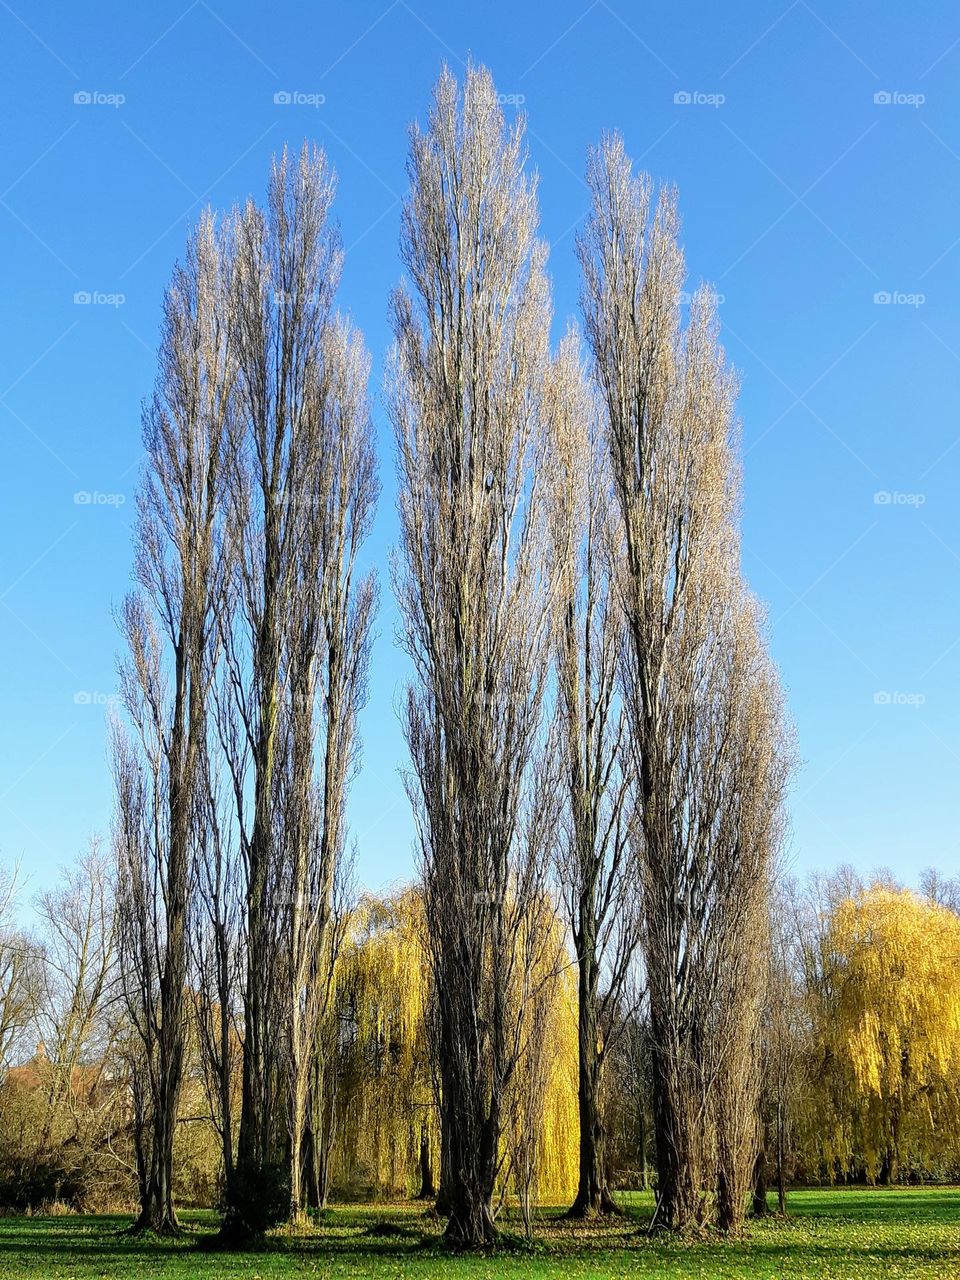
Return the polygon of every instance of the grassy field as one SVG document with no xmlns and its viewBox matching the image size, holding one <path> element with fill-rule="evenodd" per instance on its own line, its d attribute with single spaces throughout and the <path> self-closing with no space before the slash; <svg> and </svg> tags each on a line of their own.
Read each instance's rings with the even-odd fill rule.
<svg viewBox="0 0 960 1280">
<path fill-rule="evenodd" d="M 954 1189 L 800 1191 L 791 1196 L 791 1219 L 753 1224 L 747 1239 L 735 1242 L 676 1243 L 648 1237 L 641 1227 L 650 1203 L 638 1198 L 624 1219 L 611 1226 L 589 1229 L 557 1221 L 555 1215 L 545 1214 L 536 1246 L 479 1257 L 451 1257 L 438 1251 L 436 1229 L 411 1206 L 337 1207 L 309 1236 L 273 1238 L 265 1251 L 234 1256 L 198 1251 L 195 1243 L 214 1228 L 213 1219 L 194 1215 L 184 1240 L 173 1243 L 130 1239 L 120 1234 L 125 1220 L 103 1217 L 0 1218 L 0 1276 L 6 1280 L 92 1280 L 96 1278 L 194 1280 L 267 1280 L 274 1277 L 497 1277 L 687 1277 L 705 1280 L 721 1277 L 829 1280 L 892 1277 L 960 1278 L 960 1190 Z"/>
</svg>

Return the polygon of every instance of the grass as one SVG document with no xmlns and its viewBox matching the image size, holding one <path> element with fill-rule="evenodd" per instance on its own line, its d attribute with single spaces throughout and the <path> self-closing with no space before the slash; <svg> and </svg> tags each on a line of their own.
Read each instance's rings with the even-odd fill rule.
<svg viewBox="0 0 960 1280">
<path fill-rule="evenodd" d="M 631 1197 L 626 1217 L 611 1225 L 591 1227 L 560 1221 L 556 1213 L 544 1213 L 537 1241 L 531 1250 L 512 1249 L 485 1256 L 457 1257 L 444 1254 L 437 1243 L 437 1229 L 412 1205 L 336 1207 L 309 1235 L 277 1235 L 264 1252 L 227 1255 L 195 1250 L 195 1243 L 216 1226 L 212 1215 L 189 1215 L 186 1237 L 174 1242 L 136 1239 L 120 1234 L 128 1219 L 83 1216 L 0 1218 L 0 1280 L 271 1280 L 275 1277 L 458 1277 L 612 1277 L 638 1277 L 655 1280 L 755 1277 L 759 1280 L 864 1280 L 960 1277 L 960 1189 L 920 1189 L 801 1191 L 790 1196 L 791 1218 L 752 1224 L 746 1240 L 687 1243 L 649 1237 L 641 1228 L 652 1207 L 648 1197 Z"/>
</svg>

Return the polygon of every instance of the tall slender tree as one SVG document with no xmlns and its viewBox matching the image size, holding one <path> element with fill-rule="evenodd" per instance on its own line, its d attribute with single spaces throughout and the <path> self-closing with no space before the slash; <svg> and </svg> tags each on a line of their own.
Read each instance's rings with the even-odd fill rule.
<svg viewBox="0 0 960 1280">
<path fill-rule="evenodd" d="M 367 394 L 369 363 L 360 337 L 337 319 L 323 337 L 321 374 L 312 426 L 314 456 L 304 469 L 304 486 L 297 497 L 304 523 L 298 542 L 295 595 L 289 611 L 287 671 L 288 693 L 286 768 L 283 803 L 286 900 L 284 953 L 288 967 L 285 978 L 286 1083 L 290 1153 L 290 1213 L 296 1221 L 305 1211 L 303 1148 L 314 1055 L 321 1044 L 320 1026 L 330 1004 L 344 913 L 334 913 L 335 883 L 345 870 L 346 794 L 358 756 L 357 716 L 366 699 L 372 623 L 376 604 L 375 575 L 357 579 L 357 557 L 370 528 L 378 491 Z M 319 777 L 313 762 L 320 755 Z"/>
<path fill-rule="evenodd" d="M 231 228 L 205 215 L 191 239 L 184 264 L 177 268 L 166 293 L 157 388 L 145 411 L 143 435 L 149 464 L 140 492 L 136 547 L 137 591 L 126 599 L 122 619 L 128 653 L 120 671 L 123 699 L 133 730 L 132 744 L 118 747 L 118 846 L 120 943 L 127 1001 L 140 1043 L 148 1089 L 149 1151 L 136 1227 L 166 1233 L 178 1230 L 173 1198 L 172 1163 L 187 1032 L 187 927 L 194 846 L 204 810 L 201 790 L 211 688 L 216 662 L 216 613 L 222 594 L 223 561 L 221 539 L 225 445 L 230 429 L 234 387 L 230 312 L 222 301 L 229 293 L 233 259 Z"/>
<path fill-rule="evenodd" d="M 742 1227 L 762 1136 L 759 1129 L 762 1023 L 765 989 L 765 960 L 771 940 L 771 883 L 784 832 L 784 803 L 792 756 L 784 722 L 779 678 L 765 650 L 759 608 L 737 577 L 729 585 L 730 604 L 721 625 L 712 675 L 715 692 L 709 693 L 697 735 L 703 805 L 712 825 L 702 844 L 714 880 L 708 918 L 710 972 L 705 994 L 716 1150 L 716 1215 L 720 1230 L 737 1233 Z"/>
<path fill-rule="evenodd" d="M 401 545 L 396 578 L 405 645 L 415 669 L 402 714 L 413 766 L 408 785 L 419 827 L 427 919 L 437 1005 L 444 1191 L 449 1199 L 448 1238 L 467 1247 L 488 1243 L 495 1235 L 492 1198 L 501 1145 L 506 1091 L 520 1054 L 520 1014 L 511 1000 L 532 963 L 523 925 L 542 894 L 550 788 L 530 786 L 541 726 L 548 657 L 550 592 L 545 585 L 541 413 L 549 308 L 533 181 L 525 176 L 522 127 L 507 129 L 491 78 L 484 69 L 469 68 L 462 92 L 446 70 L 434 90 L 427 129 L 412 129 L 401 250 L 414 296 L 401 289 L 393 300 L 395 349 L 390 397 L 398 450 Z"/>
<path fill-rule="evenodd" d="M 609 460 L 596 399 L 583 371 L 578 336 L 567 335 L 547 379 L 544 417 L 549 438 L 550 550 L 557 584 L 554 635 L 557 682 L 557 738 L 565 787 L 564 820 L 557 848 L 559 880 L 571 930 L 578 971 L 578 1102 L 580 1133 L 580 1185 L 569 1214 L 580 1218 L 616 1209 L 605 1176 L 601 1093 L 604 1059 L 617 1029 L 629 1014 L 621 1007 L 639 934 L 637 879 L 631 848 L 631 772 L 625 737 L 625 718 L 616 685 L 623 631 L 622 612 L 611 583 L 612 564 L 620 552 L 619 524 L 611 490 Z"/>
<path fill-rule="evenodd" d="M 623 526 L 624 549 L 617 585 L 626 618 L 627 643 L 621 649 L 621 681 L 638 788 L 640 869 L 643 899 L 643 942 L 649 997 L 653 1106 L 658 1172 L 658 1218 L 669 1227 L 686 1228 L 716 1209 L 720 1225 L 733 1229 L 742 1215 L 744 1153 L 756 1151 L 742 1128 L 756 1112 L 747 1059 L 760 1012 L 748 970 L 758 964 L 751 938 L 759 926 L 752 909 L 765 901 L 767 871 L 774 851 L 785 764 L 775 678 L 765 679 L 769 700 L 758 705 L 752 689 L 766 670 L 755 613 L 740 579 L 736 508 L 738 481 L 732 450 L 734 382 L 720 347 L 710 291 L 698 289 L 684 323 L 680 303 L 684 276 L 675 191 L 663 190 L 655 200 L 649 179 L 635 176 L 620 139 L 613 136 L 592 154 L 588 174 L 594 206 L 580 245 L 586 320 L 605 412 L 615 490 Z M 752 800 L 759 793 L 774 811 L 766 826 Z"/>
<path fill-rule="evenodd" d="M 222 734 L 236 803 L 244 881 L 243 938 L 244 946 L 242 1092 L 237 1151 L 224 1226 L 226 1238 L 256 1234 L 276 1211 L 284 1166 L 290 1182 L 287 1211 L 297 1218 L 303 1210 L 300 1153 L 320 991 L 329 980 L 331 896 L 344 846 L 346 794 L 357 752 L 356 719 L 365 697 L 375 579 L 358 575 L 357 556 L 370 528 L 377 490 L 366 387 L 368 366 L 361 339 L 331 312 L 342 263 L 341 241 L 329 218 L 336 181 L 322 151 L 305 147 L 296 161 L 283 154 L 273 167 L 265 210 L 250 201 L 237 218 L 237 267 L 234 295 L 240 412 L 230 448 L 230 527 L 234 608 L 224 635 L 231 708 Z"/>
</svg>

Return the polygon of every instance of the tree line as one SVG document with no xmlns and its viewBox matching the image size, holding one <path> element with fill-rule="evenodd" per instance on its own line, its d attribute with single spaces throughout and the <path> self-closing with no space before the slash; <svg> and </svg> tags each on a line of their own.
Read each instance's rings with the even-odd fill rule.
<svg viewBox="0 0 960 1280">
<path fill-rule="evenodd" d="M 640 1035 L 660 1226 L 741 1228 L 762 1149 L 764 1011 L 776 920 L 770 905 L 793 755 L 777 675 L 766 651 L 761 612 L 740 571 L 734 375 L 722 350 L 712 294 L 702 286 L 687 305 L 676 193 L 635 172 L 618 135 L 603 139 L 588 158 L 591 211 L 578 241 L 583 325 L 550 350 L 551 292 L 521 124 L 507 125 L 490 74 L 471 67 L 462 86 L 445 70 L 435 87 L 426 126 L 412 128 L 399 247 L 405 279 L 389 301 L 393 335 L 384 391 L 395 439 L 400 534 L 391 576 L 410 673 L 401 706 L 419 858 L 416 934 L 426 981 L 416 1029 L 428 1073 L 418 1085 L 422 1176 L 458 1246 L 491 1243 L 506 1168 L 528 1218 L 544 1159 L 542 1118 L 565 975 L 575 971 L 577 1186 L 570 1213 L 589 1216 L 615 1209 L 605 1142 L 605 1073 L 623 1041 Z M 329 1190 L 347 1048 L 345 955 L 357 942 L 345 800 L 358 763 L 379 581 L 361 568 L 380 492 L 363 337 L 336 307 L 343 251 L 331 213 L 336 179 L 319 149 L 275 160 L 265 201 L 202 217 L 165 293 L 156 388 L 144 411 L 145 472 L 138 499 L 134 588 L 122 606 L 121 714 L 114 725 L 113 930 L 140 1230 L 176 1232 L 175 1163 L 186 1089 L 196 1065 L 219 1151 L 224 1243 L 244 1242 L 284 1218 L 297 1223 Z M 411 1049 L 412 1022 L 395 1046 L 399 1062 Z"/>
<path fill-rule="evenodd" d="M 771 1191 L 785 1212 L 789 1187 L 796 1184 L 956 1182 L 960 1174 L 960 990 L 955 961 L 960 943 L 960 886 L 934 872 L 925 873 L 916 892 L 885 875 L 866 882 L 848 868 L 798 884 L 781 878 L 773 888 L 772 946 L 765 958 L 758 1053 L 760 1083 L 750 1213 L 772 1212 Z M 137 1197 L 142 1167 L 136 1099 L 139 1043 L 124 1002 L 112 857 L 95 843 L 57 885 L 34 901 L 32 926 L 25 927 L 13 876 L 4 874 L 0 936 L 0 1204 L 5 1211 L 124 1212 Z M 320 1028 L 327 1068 L 320 1178 L 307 1177 L 306 1202 L 418 1198 L 431 1213 L 438 1204 L 441 1141 L 432 985 L 422 889 L 415 885 L 382 896 L 360 895 L 349 903 L 332 996 Z M 568 956 L 565 966 L 540 967 L 535 1028 L 506 1095 L 493 1216 L 509 1205 L 533 1231 L 539 1206 L 575 1205 L 581 1178 L 579 1123 L 578 971 L 559 901 L 547 924 Z M 599 1095 L 602 1136 L 601 1174 L 612 1204 L 620 1192 L 656 1187 L 649 1008 L 633 997 L 601 1022 L 604 1053 Z M 190 1015 L 173 1149 L 172 1188 L 179 1205 L 223 1208 L 224 1180 L 222 1142 L 195 988 L 186 996 Z M 232 1038 L 231 1098 L 239 1103 L 242 1088 L 238 1039 Z M 286 1218 L 290 1203 L 282 1193 L 273 1199 L 272 1213 Z"/>
</svg>

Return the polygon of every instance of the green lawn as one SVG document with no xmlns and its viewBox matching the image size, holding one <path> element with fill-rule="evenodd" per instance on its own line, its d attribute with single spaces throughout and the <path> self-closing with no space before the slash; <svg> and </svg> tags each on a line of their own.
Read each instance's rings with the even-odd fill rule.
<svg viewBox="0 0 960 1280">
<path fill-rule="evenodd" d="M 640 1228 L 650 1202 L 636 1196 L 628 1218 L 601 1228 L 575 1227 L 545 1213 L 538 1242 L 532 1251 L 513 1250 L 480 1257 L 451 1257 L 438 1253 L 433 1227 L 411 1206 L 336 1207 L 309 1236 L 275 1238 L 267 1251 L 230 1256 L 196 1251 L 194 1242 L 213 1229 L 213 1219 L 199 1215 L 189 1219 L 190 1234 L 176 1243 L 134 1240 L 119 1234 L 124 1220 L 104 1217 L 0 1218 L 0 1278 L 12 1280 L 92 1280 L 96 1277 L 231 1280 L 288 1276 L 387 1277 L 574 1277 L 748 1277 L 823 1280 L 883 1277 L 960 1277 L 960 1189 L 801 1191 L 790 1196 L 792 1219 L 754 1224 L 744 1241 L 683 1243 L 648 1237 Z"/>
</svg>

